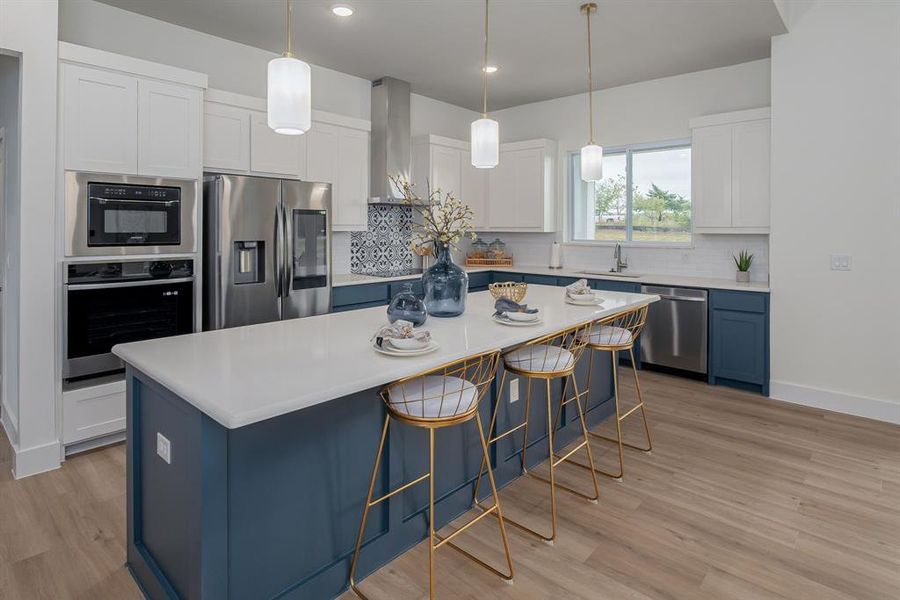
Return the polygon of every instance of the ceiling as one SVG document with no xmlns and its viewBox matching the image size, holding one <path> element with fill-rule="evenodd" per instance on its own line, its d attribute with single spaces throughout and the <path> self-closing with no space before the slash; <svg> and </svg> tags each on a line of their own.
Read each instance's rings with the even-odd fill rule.
<svg viewBox="0 0 900 600">
<path fill-rule="evenodd" d="M 332 0 L 296 0 L 294 36 L 295 54 L 309 62 L 371 80 L 386 75 L 412 82 L 413 92 L 476 110 L 481 110 L 481 66 L 483 47 L 483 0 L 339 0 L 355 9 L 355 15 L 340 19 L 331 13 Z M 593 22 L 594 89 L 613 87 L 646 80 L 740 63 L 770 56 L 770 36 L 786 32 L 773 0 L 600 0 Z M 500 65 L 499 72 L 489 76 L 489 111 L 578 93 L 587 89 L 586 22 L 579 10 L 581 0 L 492 0 L 490 62 Z M 111 5 L 227 39 L 279 53 L 285 49 L 285 0 L 100 0 Z"/>
</svg>

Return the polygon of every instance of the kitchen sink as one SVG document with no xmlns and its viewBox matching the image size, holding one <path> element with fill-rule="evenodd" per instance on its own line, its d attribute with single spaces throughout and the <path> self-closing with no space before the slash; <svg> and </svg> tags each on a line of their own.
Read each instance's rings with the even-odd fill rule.
<svg viewBox="0 0 900 600">
<path fill-rule="evenodd" d="M 629 273 L 610 271 L 596 271 L 586 270 L 578 273 L 583 275 L 604 276 L 616 277 L 629 278 L 639 278 L 643 276 L 643 274 L 637 273 Z"/>
</svg>

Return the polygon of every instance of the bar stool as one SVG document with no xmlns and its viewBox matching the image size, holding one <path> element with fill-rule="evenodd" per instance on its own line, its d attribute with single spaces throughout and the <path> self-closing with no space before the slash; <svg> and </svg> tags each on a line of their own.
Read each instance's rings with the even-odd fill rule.
<svg viewBox="0 0 900 600">
<path fill-rule="evenodd" d="M 594 466 L 584 414 L 579 398 L 578 385 L 574 375 L 576 364 L 586 346 L 591 323 L 586 323 L 535 339 L 503 355 L 505 369 L 501 380 L 499 399 L 502 395 L 509 372 L 527 379 L 527 385 L 524 421 L 501 433 L 496 433 L 488 439 L 488 444 L 492 444 L 523 428 L 523 444 L 521 452 L 521 472 L 550 485 L 551 507 L 551 530 L 548 536 L 530 527 L 506 517 L 508 523 L 552 545 L 557 535 L 557 518 L 556 489 L 559 488 L 596 503 L 599 498 L 599 487 L 596 474 L 591 472 L 594 494 L 589 495 L 557 482 L 555 471 L 562 462 L 567 461 L 580 464 L 571 460 L 572 455 L 585 448 L 590 466 Z M 534 379 L 544 380 L 546 389 L 547 425 L 550 452 L 549 479 L 531 472 L 526 465 L 532 385 Z M 582 441 L 563 456 L 555 455 L 554 436 L 563 406 L 575 401 L 582 430 Z M 554 419 L 552 409 L 551 382 L 555 379 L 563 379 L 559 406 Z M 494 432 L 501 402 L 497 401 L 492 417 L 489 432 Z M 570 379 L 576 394 L 570 398 L 565 397 Z M 476 505 L 481 476 L 479 472 L 474 491 Z M 487 461 L 486 455 L 481 466 L 482 471 Z"/>
<path fill-rule="evenodd" d="M 513 567 L 499 498 L 491 468 L 487 471 L 494 501 L 493 505 L 465 524 L 446 536 L 436 533 L 434 521 L 435 488 L 434 480 L 435 430 L 458 425 L 474 420 L 477 425 L 481 444 L 483 459 L 489 455 L 478 409 L 480 402 L 495 377 L 500 354 L 497 350 L 462 359 L 422 373 L 396 381 L 382 389 L 381 396 L 387 410 L 350 569 L 350 586 L 359 598 L 367 598 L 359 589 L 355 577 L 364 532 L 370 509 L 389 498 L 427 480 L 429 485 L 428 517 L 429 521 L 429 598 L 434 599 L 434 554 L 437 549 L 447 545 L 510 583 L 513 579 Z M 429 467 L 428 472 L 374 500 L 372 498 L 391 419 L 416 427 L 427 429 L 429 441 Z M 501 572 L 452 542 L 454 538 L 488 514 L 492 514 L 497 517 L 509 573 Z"/>
<path fill-rule="evenodd" d="M 616 439 L 589 430 L 592 437 L 618 444 L 619 469 L 617 474 L 580 463 L 574 463 L 583 468 L 590 468 L 597 473 L 621 481 L 624 474 L 624 446 L 649 453 L 653 449 L 636 367 L 633 348 L 646 323 L 649 304 L 616 316 L 601 319 L 595 322 L 586 338 L 590 354 L 589 371 L 587 388 L 584 392 L 584 410 L 587 411 L 591 383 L 594 351 L 609 352 L 611 356 L 616 420 Z M 629 352 L 638 398 L 638 404 L 622 414 L 620 409 L 617 372 L 618 362 L 618 353 L 625 350 Z M 622 441 L 622 422 L 640 409 L 647 442 L 645 447 L 638 446 Z"/>
</svg>

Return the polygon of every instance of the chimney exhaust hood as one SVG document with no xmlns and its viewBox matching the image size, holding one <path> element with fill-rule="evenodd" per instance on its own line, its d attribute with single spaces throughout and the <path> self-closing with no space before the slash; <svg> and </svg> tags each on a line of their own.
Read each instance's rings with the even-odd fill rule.
<svg viewBox="0 0 900 600">
<path fill-rule="evenodd" d="M 390 182 L 388 175 L 401 175 L 409 180 L 411 172 L 411 133 L 410 102 L 411 88 L 410 83 L 389 77 L 384 77 L 372 82 L 371 103 L 371 133 L 370 204 L 400 204 L 404 202 L 403 198 Z"/>
</svg>

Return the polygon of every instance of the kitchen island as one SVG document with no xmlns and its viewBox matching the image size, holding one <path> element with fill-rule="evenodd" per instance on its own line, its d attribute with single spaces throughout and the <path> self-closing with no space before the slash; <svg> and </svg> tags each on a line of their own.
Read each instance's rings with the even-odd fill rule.
<svg viewBox="0 0 900 600">
<path fill-rule="evenodd" d="M 562 288 L 532 285 L 525 301 L 542 308 L 543 322 L 530 327 L 507 327 L 492 321 L 493 302 L 489 292 L 470 293 L 465 314 L 453 319 L 430 318 L 425 325 L 441 348 L 427 355 L 400 358 L 375 353 L 369 336 L 387 320 L 382 307 L 122 345 L 113 350 L 127 365 L 128 406 L 127 418 L 128 566 L 149 598 L 333 598 L 346 588 L 349 564 L 385 411 L 378 393 L 384 384 L 476 353 L 513 347 L 547 333 L 654 302 L 657 296 L 603 291 L 603 305 L 589 307 L 566 305 Z M 370 515 L 359 572 L 363 577 L 426 538 L 427 487 L 419 486 L 388 500 Z M 469 509 L 481 454 L 474 424 L 441 431 L 438 437 L 436 526 L 441 526 Z M 427 468 L 427 437 L 420 430 L 401 425 L 392 427 L 378 485 L 384 492 L 422 474 Z M 595 360 L 588 420 L 596 424 L 612 411 L 610 363 Z M 521 436 L 508 436 L 490 449 L 500 487 L 519 477 L 518 454 Z M 523 402 L 512 402 L 495 384 L 480 408 L 484 421 L 499 401 L 498 430 L 522 419 Z M 569 406 L 557 437 L 559 448 L 575 438 L 577 413 Z M 546 434 L 529 437 L 529 462 L 540 463 L 548 454 Z M 530 418 L 545 422 L 540 385 L 535 387 Z M 587 382 L 587 360 L 578 369 L 578 382 Z"/>
</svg>

